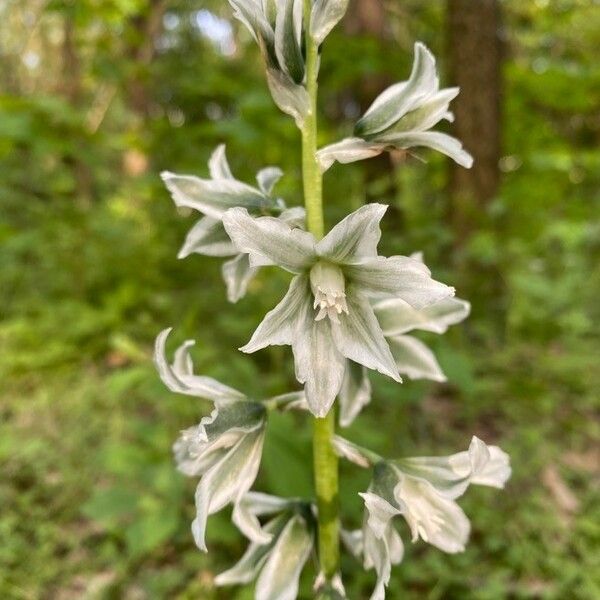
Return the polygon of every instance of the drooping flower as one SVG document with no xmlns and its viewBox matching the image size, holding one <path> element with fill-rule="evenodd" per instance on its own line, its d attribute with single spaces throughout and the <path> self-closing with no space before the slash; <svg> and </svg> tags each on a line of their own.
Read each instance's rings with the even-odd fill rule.
<svg viewBox="0 0 600 600">
<path fill-rule="evenodd" d="M 453 289 L 432 279 L 426 266 L 417 260 L 402 256 L 382 257 L 376 253 L 381 233 L 379 223 L 387 207 L 379 204 L 370 204 L 359 209 L 341 221 L 319 242 L 308 232 L 292 228 L 280 220 L 266 217 L 252 218 L 245 209 L 236 208 L 227 212 L 223 218 L 226 230 L 240 251 L 248 253 L 251 266 L 277 265 L 294 274 L 287 293 L 278 305 L 268 313 L 242 351 L 253 352 L 270 345 L 291 345 L 294 353 L 297 379 L 304 384 L 309 409 L 318 417 L 326 416 L 342 384 L 346 358 L 400 381 L 398 369 L 369 302 L 369 296 L 377 294 L 392 294 L 402 298 L 413 307 L 421 308 L 453 294 Z"/>
<path fill-rule="evenodd" d="M 377 580 L 376 586 L 371 596 L 371 600 L 385 600 L 385 589 L 388 585 L 391 574 L 391 566 L 398 564 L 402 561 L 404 554 L 404 546 L 401 538 L 391 521 L 386 526 L 381 537 L 376 537 L 368 524 L 368 516 L 365 512 L 361 529 L 353 531 L 342 530 L 341 534 L 344 545 L 356 559 L 361 560 L 365 570 L 375 569 Z"/>
<path fill-rule="evenodd" d="M 310 109 L 310 101 L 305 86 L 305 58 L 303 20 L 304 0 L 228 0 L 234 10 L 234 16 L 246 26 L 259 46 L 266 66 L 267 81 L 274 101 L 282 111 L 294 117 L 298 127 L 302 127 L 303 120 Z M 313 4 L 311 12 L 310 29 L 311 35 L 317 44 L 321 43 L 346 12 L 348 0 L 316 0 Z"/>
<path fill-rule="evenodd" d="M 171 365 L 166 361 L 165 346 L 170 329 L 166 329 L 157 336 L 155 348 L 155 362 L 161 378 L 167 387 L 174 392 L 190 395 L 213 401 L 215 407 L 211 414 L 202 418 L 199 424 L 183 431 L 173 447 L 174 456 L 178 469 L 184 474 L 191 477 L 201 477 L 195 496 L 197 514 L 191 526 L 195 541 L 199 548 L 206 551 L 205 536 L 207 518 L 229 504 L 234 504 L 234 521 L 238 522 L 239 506 L 244 495 L 251 487 L 259 470 L 267 418 L 267 404 L 277 405 L 297 401 L 303 397 L 302 392 L 289 394 L 260 402 L 251 400 L 242 393 L 211 378 L 194 374 L 189 349 L 194 341 L 187 341 L 178 348 Z M 256 524 L 240 516 L 238 523 L 241 529 L 263 541 L 269 539 L 256 529 Z"/>
<path fill-rule="evenodd" d="M 239 562 L 230 569 L 218 575 L 214 582 L 219 586 L 245 584 L 257 578 L 255 594 L 256 600 L 293 600 L 297 597 L 300 575 L 313 547 L 316 524 L 314 514 L 315 508 L 308 502 L 297 499 L 284 499 L 259 493 L 249 492 L 242 500 L 240 505 L 246 513 L 255 519 L 267 515 L 272 517 L 265 525 L 263 530 L 268 537 L 267 541 L 253 540 Z"/>
<path fill-rule="evenodd" d="M 257 269 L 249 266 L 248 255 L 238 252 L 223 227 L 222 216 L 230 208 L 240 206 L 247 208 L 253 215 L 268 215 L 277 216 L 293 226 L 304 226 L 304 211 L 303 207 L 286 208 L 282 199 L 273 197 L 273 188 L 282 175 L 282 171 L 276 167 L 267 167 L 259 171 L 256 177 L 258 187 L 254 187 L 233 178 L 225 153 L 225 145 L 219 145 L 212 154 L 208 163 L 210 179 L 204 179 L 191 175 L 180 175 L 164 171 L 161 176 L 171 194 L 176 205 L 189 208 L 199 212 L 203 215 L 189 232 L 177 258 L 183 259 L 193 253 L 209 256 L 222 257 L 234 257 L 223 264 L 222 272 L 227 288 L 227 294 L 229 302 L 236 302 L 245 295 L 249 283 L 256 274 Z"/>
<path fill-rule="evenodd" d="M 461 322 L 469 315 L 470 305 L 467 301 L 453 297 L 447 297 L 422 308 L 415 308 L 398 296 L 375 300 L 372 304 L 376 318 L 388 343 L 400 374 L 411 379 L 427 379 L 440 382 L 447 380 L 433 352 L 419 339 L 406 333 L 416 330 L 428 331 L 439 334 L 445 333 L 449 326 Z M 363 367 L 351 361 L 347 361 L 344 378 L 339 395 L 340 406 L 339 417 L 340 425 L 346 427 L 350 425 L 363 408 L 371 399 L 371 388 L 367 370 Z M 422 256 L 418 252 L 411 257 L 422 262 Z"/>
<path fill-rule="evenodd" d="M 373 468 L 373 478 L 367 492 L 360 494 L 365 503 L 367 522 L 363 532 L 364 540 L 371 539 L 372 543 L 368 550 L 366 542 L 363 547 L 366 562 L 368 555 L 377 569 L 378 578 L 377 589 L 371 600 L 382 600 L 389 576 L 390 565 L 402 554 L 397 550 L 393 552 L 389 549 L 398 545 L 397 535 L 391 531 L 393 517 L 402 515 L 410 527 L 413 543 L 420 538 L 446 552 L 453 553 L 464 551 L 470 532 L 470 521 L 455 501 L 472 484 L 503 488 L 511 473 L 508 455 L 496 446 L 489 446 L 476 437 L 472 439 L 468 450 L 444 457 L 423 457 L 386 460 L 340 437 L 336 437 L 334 444 L 338 453 L 360 466 Z"/>
<path fill-rule="evenodd" d="M 471 168 L 473 160 L 469 153 L 464 150 L 459 140 L 447 134 L 429 130 L 442 120 L 453 121 L 453 115 L 449 110 L 449 103 L 459 94 L 459 88 L 448 88 L 440 90 L 434 57 L 422 43 L 417 42 L 414 49 L 415 55 L 411 74 L 408 80 L 391 86 L 378 96 L 360 120 L 355 124 L 354 136 L 322 148 L 317 154 L 322 170 L 326 171 L 334 162 L 348 163 L 376 156 L 389 149 L 408 150 L 415 147 L 429 147 L 445 154 L 464 167 Z"/>
</svg>

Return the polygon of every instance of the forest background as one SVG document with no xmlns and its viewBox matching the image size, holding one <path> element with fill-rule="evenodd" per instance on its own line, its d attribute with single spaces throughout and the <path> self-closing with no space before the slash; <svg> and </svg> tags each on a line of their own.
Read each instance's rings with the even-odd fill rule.
<svg viewBox="0 0 600 600">
<path fill-rule="evenodd" d="M 295 383 L 287 350 L 275 347 L 250 358 L 236 351 L 284 289 L 286 278 L 274 270 L 253 282 L 249 296 L 235 306 L 227 306 L 217 260 L 196 256 L 177 262 L 176 254 L 193 217 L 177 212 L 158 175 L 164 169 L 206 176 L 206 159 L 217 144 L 225 142 L 235 176 L 248 182 L 263 165 L 278 165 L 286 172 L 277 192 L 291 204 L 301 203 L 299 140 L 294 124 L 272 104 L 256 49 L 223 0 L 5 0 L 0 3 L 0 551 L 0 597 L 8 599 L 251 599 L 251 589 L 216 590 L 212 578 L 242 554 L 244 543 L 223 512 L 210 522 L 207 556 L 196 550 L 190 532 L 193 484 L 174 470 L 170 447 L 177 434 L 209 409 L 201 402 L 167 393 L 150 363 L 154 336 L 171 324 L 178 339 L 195 338 L 198 370 L 261 398 L 289 390 Z M 593 0 L 446 0 L 352 0 L 347 17 L 328 39 L 320 67 L 321 146 L 347 135 L 351 122 L 387 84 L 408 78 L 414 40 L 423 40 L 439 59 L 444 85 L 460 85 L 454 132 L 476 158 L 472 171 L 460 170 L 435 152 L 424 152 L 427 163 L 395 154 L 332 169 L 325 177 L 326 216 L 329 226 L 365 201 L 387 202 L 383 254 L 408 254 L 421 249 L 436 278 L 452 284 L 473 306 L 471 318 L 442 337 L 429 338 L 449 379 L 446 385 L 374 378 L 375 399 L 347 435 L 388 455 L 445 454 L 467 445 L 472 432 L 511 454 L 514 474 L 505 493 L 476 489 L 462 503 L 474 523 L 467 552 L 451 557 L 423 544 L 409 546 L 404 562 L 393 571 L 389 599 L 598 599 L 600 595 L 599 390 L 600 310 L 600 4 Z M 257 488 L 284 495 L 311 495 L 310 431 L 304 416 L 274 415 Z M 347 525 L 358 525 L 366 475 L 344 466 L 342 496 Z M 351 599 L 366 598 L 373 580 L 346 557 L 342 564 Z M 303 578 L 303 597 L 308 597 L 311 575 Z"/>
</svg>

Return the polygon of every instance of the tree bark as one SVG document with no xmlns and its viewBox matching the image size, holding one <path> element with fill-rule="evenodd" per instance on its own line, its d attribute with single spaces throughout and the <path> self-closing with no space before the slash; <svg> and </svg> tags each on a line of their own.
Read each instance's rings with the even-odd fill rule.
<svg viewBox="0 0 600 600">
<path fill-rule="evenodd" d="M 500 175 L 498 164 L 501 154 L 502 43 L 501 38 L 501 18 L 498 0 L 447 0 L 447 20 L 449 49 L 450 82 L 460 87 L 460 94 L 454 102 L 452 108 L 455 115 L 454 132 L 474 158 L 474 166 L 468 170 L 452 163 L 450 178 L 450 192 L 452 200 L 452 217 L 458 246 L 462 245 L 482 216 L 485 205 L 496 193 L 499 185 Z"/>
</svg>

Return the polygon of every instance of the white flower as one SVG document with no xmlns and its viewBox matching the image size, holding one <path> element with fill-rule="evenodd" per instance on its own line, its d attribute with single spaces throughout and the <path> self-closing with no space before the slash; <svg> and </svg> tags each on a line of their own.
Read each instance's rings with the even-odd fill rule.
<svg viewBox="0 0 600 600">
<path fill-rule="evenodd" d="M 427 267 L 417 260 L 401 256 L 386 258 L 377 255 L 377 246 L 381 234 L 379 223 L 387 207 L 379 204 L 370 204 L 359 209 L 341 221 L 319 242 L 308 232 L 292 228 L 280 220 L 266 217 L 252 218 L 244 208 L 231 209 L 222 218 L 227 232 L 241 252 L 249 253 L 251 267 L 276 264 L 295 274 L 285 297 L 264 319 L 242 351 L 253 352 L 270 345 L 291 345 L 294 353 L 297 379 L 304 384 L 309 409 L 318 417 L 326 416 L 342 384 L 346 358 L 387 375 L 400 382 L 398 369 L 371 307 L 368 297 L 378 294 L 392 294 L 402 298 L 412 306 L 420 308 L 452 295 L 453 289 L 433 280 Z"/>
<path fill-rule="evenodd" d="M 172 391 L 212 400 L 215 406 L 211 414 L 201 419 L 199 424 L 183 431 L 173 447 L 174 454 L 178 469 L 187 476 L 201 477 L 195 494 L 197 515 L 192 524 L 194 539 L 199 548 L 206 551 L 205 536 L 207 518 L 230 503 L 234 504 L 234 520 L 247 535 L 265 541 L 269 539 L 251 519 L 245 518 L 240 502 L 255 480 L 260 464 L 267 417 L 266 403 L 283 404 L 303 399 L 303 393 L 288 394 L 260 402 L 251 400 L 240 392 L 228 387 L 209 377 L 194 375 L 189 349 L 192 342 L 185 342 L 176 352 L 173 364 L 169 365 L 165 357 L 165 345 L 170 329 L 166 329 L 157 337 L 155 349 L 155 361 L 162 380 Z"/>
<path fill-rule="evenodd" d="M 267 81 L 274 101 L 281 110 L 294 118 L 297 124 L 301 128 L 305 117 L 310 109 L 310 101 L 305 85 L 306 68 L 305 63 L 303 10 L 304 0 L 228 0 L 234 10 L 234 16 L 245 25 L 259 46 L 266 66 Z M 310 34 L 319 45 L 345 14 L 349 0 L 315 0 L 311 9 Z"/>
<path fill-rule="evenodd" d="M 390 348 L 400 374 L 405 375 L 411 379 L 427 379 L 440 382 L 447 380 L 433 352 L 420 340 L 406 333 L 416 330 L 428 331 L 439 334 L 444 333 L 449 326 L 460 322 L 466 318 L 470 311 L 470 304 L 464 300 L 449 296 L 422 308 L 415 308 L 399 297 L 391 297 L 375 300 L 372 305 L 376 317 Z M 371 389 L 367 369 L 357 364 L 347 360 L 345 375 L 339 395 L 340 408 L 339 415 L 340 426 L 346 427 L 350 425 L 363 408 L 371 399 Z M 420 254 L 414 254 L 413 258 L 421 260 Z"/>
<path fill-rule="evenodd" d="M 411 74 L 408 81 L 394 84 L 379 95 L 355 126 L 354 137 L 348 138 L 319 150 L 318 157 L 322 170 L 327 170 L 334 162 L 347 163 L 375 156 L 391 148 L 406 149 L 422 146 L 433 148 L 445 154 L 464 167 L 471 168 L 472 158 L 457 139 L 444 133 L 429 130 L 442 120 L 453 121 L 453 116 L 449 109 L 449 103 L 459 92 L 458 88 L 439 89 L 439 80 L 436 72 L 435 59 L 428 49 L 421 43 L 416 43 L 414 60 Z"/>
<path fill-rule="evenodd" d="M 342 542 L 354 557 L 363 562 L 363 566 L 366 570 L 375 569 L 377 576 L 377 583 L 369 600 L 385 600 L 385 588 L 388 584 L 391 574 L 391 566 L 398 564 L 404 559 L 404 546 L 401 538 L 391 521 L 385 527 L 381 536 L 377 538 L 368 524 L 368 516 L 365 512 L 361 529 L 353 531 L 341 530 Z"/>
<path fill-rule="evenodd" d="M 180 175 L 164 171 L 161 176 L 171 194 L 176 205 L 193 209 L 204 215 L 189 232 L 177 258 L 184 258 L 193 253 L 209 256 L 224 257 L 234 257 L 223 264 L 222 271 L 227 288 L 227 295 L 230 302 L 236 302 L 245 295 L 249 283 L 256 273 L 258 269 L 250 267 L 247 254 L 239 253 L 223 228 L 222 216 L 229 208 L 240 206 L 247 208 L 253 215 L 276 215 L 292 225 L 301 227 L 304 222 L 304 209 L 300 207 L 286 209 L 282 200 L 272 196 L 273 188 L 282 175 L 282 171 L 276 167 L 267 167 L 258 172 L 256 176 L 258 187 L 254 187 L 235 179 L 232 174 L 226 157 L 224 145 L 219 145 L 212 154 L 209 163 L 210 180 L 190 175 Z"/>
<path fill-rule="evenodd" d="M 446 552 L 453 553 L 464 551 L 470 531 L 470 524 L 465 514 L 455 501 L 458 497 L 462 496 L 470 484 L 475 484 L 503 488 L 511 473 L 508 455 L 496 446 L 488 446 L 477 437 L 473 437 L 468 450 L 447 457 L 424 457 L 386 460 L 337 436 L 334 443 L 338 453 L 362 467 L 373 466 L 373 479 L 367 492 L 360 494 L 365 503 L 367 518 L 366 526 L 363 530 L 363 538 L 372 540 L 368 550 L 366 542 L 363 547 L 365 561 L 370 560 L 376 568 L 378 576 L 377 593 L 372 596 L 372 600 L 381 600 L 389 577 L 389 569 L 395 558 L 399 561 L 401 557 L 396 533 L 391 530 L 393 517 L 402 515 L 410 527 L 413 543 L 420 538 Z"/>
<path fill-rule="evenodd" d="M 253 540 L 239 562 L 230 569 L 218 575 L 214 582 L 219 586 L 245 584 L 258 577 L 255 592 L 255 600 L 293 600 L 297 597 L 300 574 L 313 548 L 315 524 L 314 509 L 309 503 L 296 499 L 287 500 L 263 494 L 249 492 L 242 501 L 245 511 L 255 516 L 278 515 L 267 522 L 263 529 L 268 538 L 266 542 Z"/>
<path fill-rule="evenodd" d="M 303 40 L 303 0 L 228 0 L 234 9 L 234 16 L 246 26 L 259 46 L 266 66 L 267 81 L 274 101 L 282 111 L 294 117 L 298 127 L 302 127 L 304 118 L 310 109 L 310 99 L 304 86 L 305 72 L 305 62 L 302 48 Z"/>
</svg>

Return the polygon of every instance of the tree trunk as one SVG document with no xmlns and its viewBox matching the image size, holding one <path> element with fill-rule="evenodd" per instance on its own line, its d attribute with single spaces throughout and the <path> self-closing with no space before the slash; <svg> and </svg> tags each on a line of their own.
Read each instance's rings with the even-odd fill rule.
<svg viewBox="0 0 600 600">
<path fill-rule="evenodd" d="M 451 107 L 455 115 L 454 132 L 474 158 L 474 166 L 468 170 L 452 163 L 450 181 L 450 190 L 452 202 L 452 218 L 458 247 L 462 245 L 484 213 L 485 205 L 497 192 L 500 174 L 498 164 L 501 154 L 501 104 L 502 86 L 501 73 L 502 53 L 500 8 L 498 0 L 447 0 L 447 6 L 450 76 L 450 84 L 460 86 L 461 92 Z"/>
</svg>

